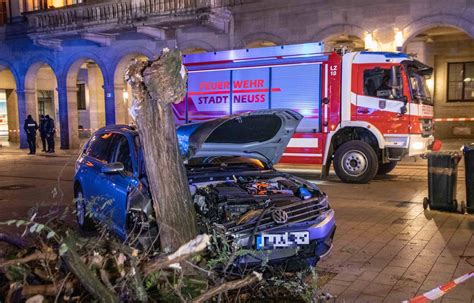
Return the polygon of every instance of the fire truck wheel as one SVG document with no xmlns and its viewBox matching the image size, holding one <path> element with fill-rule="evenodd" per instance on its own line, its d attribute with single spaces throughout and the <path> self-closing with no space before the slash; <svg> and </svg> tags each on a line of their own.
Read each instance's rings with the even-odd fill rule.
<svg viewBox="0 0 474 303">
<path fill-rule="evenodd" d="M 350 183 L 367 183 L 374 178 L 378 170 L 378 158 L 373 148 L 368 144 L 362 141 L 349 141 L 340 146 L 335 152 L 334 161 L 334 168 L 337 175 L 343 182 Z"/>
<path fill-rule="evenodd" d="M 379 163 L 379 165 L 377 175 L 385 175 L 391 172 L 396 166 L 398 161 L 391 161 L 387 163 Z"/>
</svg>

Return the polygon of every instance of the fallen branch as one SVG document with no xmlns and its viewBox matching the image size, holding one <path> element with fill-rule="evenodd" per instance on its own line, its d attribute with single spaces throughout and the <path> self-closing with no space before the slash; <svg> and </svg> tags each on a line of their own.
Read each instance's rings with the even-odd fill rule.
<svg viewBox="0 0 474 303">
<path fill-rule="evenodd" d="M 57 259 L 57 255 L 56 254 L 51 252 L 46 253 L 40 252 L 42 251 L 37 251 L 37 252 L 22 258 L 7 260 L 0 262 L 0 267 L 4 267 L 18 264 L 22 264 L 27 263 L 33 261 L 42 260 L 53 261 Z"/>
<path fill-rule="evenodd" d="M 143 268 L 146 277 L 147 276 L 161 269 L 165 268 L 169 266 L 187 259 L 192 256 L 206 249 L 210 242 L 210 238 L 208 234 L 199 235 L 194 239 L 181 246 L 178 250 L 171 254 L 166 256 L 156 258 L 145 264 Z"/>
<path fill-rule="evenodd" d="M 252 274 L 244 278 L 239 280 L 226 282 L 207 291 L 192 301 L 194 303 L 198 303 L 205 302 L 209 300 L 215 296 L 228 291 L 241 288 L 252 284 L 261 280 L 262 278 L 262 273 L 252 272 Z"/>
<path fill-rule="evenodd" d="M 44 285 L 24 285 L 21 292 L 23 297 L 27 297 L 40 294 L 47 297 L 52 296 L 56 296 L 59 291 L 62 291 L 56 285 L 52 284 L 48 284 Z M 74 286 L 72 282 L 69 282 L 64 285 L 63 290 L 69 290 L 73 289 Z"/>
<path fill-rule="evenodd" d="M 5 242 L 16 247 L 20 249 L 23 249 L 27 247 L 27 242 L 22 239 L 18 237 L 16 237 L 2 233 L 0 233 L 0 242 Z"/>
<path fill-rule="evenodd" d="M 108 303 L 112 303 L 119 302 L 118 297 L 107 288 L 98 278 L 86 265 L 81 259 L 78 253 L 74 250 L 75 244 L 73 239 L 69 237 L 64 239 L 64 244 L 67 245 L 67 250 L 62 256 L 62 258 L 65 262 L 70 270 L 84 287 L 90 294 L 101 302 Z"/>
</svg>

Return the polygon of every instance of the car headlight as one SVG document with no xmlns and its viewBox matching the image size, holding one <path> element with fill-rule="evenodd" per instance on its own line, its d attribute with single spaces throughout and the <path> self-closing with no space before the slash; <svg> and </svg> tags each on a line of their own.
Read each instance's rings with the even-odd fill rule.
<svg viewBox="0 0 474 303">
<path fill-rule="evenodd" d="M 425 149 L 425 143 L 420 141 L 416 141 L 418 142 L 413 142 L 412 147 L 412 149 L 421 150 Z"/>
</svg>

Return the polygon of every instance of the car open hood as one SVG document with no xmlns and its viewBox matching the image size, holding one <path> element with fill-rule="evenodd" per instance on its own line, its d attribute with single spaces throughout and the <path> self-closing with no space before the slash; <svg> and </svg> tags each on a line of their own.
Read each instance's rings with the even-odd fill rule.
<svg viewBox="0 0 474 303">
<path fill-rule="evenodd" d="M 281 157 L 288 143 L 295 131 L 303 116 L 293 110 L 285 109 L 274 109 L 249 112 L 225 117 L 198 123 L 189 124 L 178 127 L 177 132 L 180 151 L 185 160 L 195 157 L 230 156 L 239 156 L 259 159 L 269 164 L 276 164 Z"/>
</svg>

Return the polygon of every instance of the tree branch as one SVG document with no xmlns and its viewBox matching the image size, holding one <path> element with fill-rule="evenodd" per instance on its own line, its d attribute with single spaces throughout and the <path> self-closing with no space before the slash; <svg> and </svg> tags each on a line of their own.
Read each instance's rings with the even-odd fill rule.
<svg viewBox="0 0 474 303">
<path fill-rule="evenodd" d="M 262 273 L 252 272 L 252 274 L 242 279 L 235 281 L 231 281 L 224 283 L 209 290 L 198 297 L 191 302 L 198 303 L 205 302 L 209 300 L 215 296 L 228 291 L 241 288 L 252 284 L 261 280 L 262 278 Z"/>
<path fill-rule="evenodd" d="M 68 248 L 66 252 L 61 256 L 67 265 L 70 270 L 89 293 L 102 302 L 107 303 L 114 303 L 119 302 L 118 297 L 114 294 L 105 286 L 101 282 L 98 278 L 86 265 L 75 250 L 75 243 L 73 239 L 69 237 L 65 237 L 64 242 Z"/>
<path fill-rule="evenodd" d="M 171 254 L 166 256 L 156 258 L 145 264 L 143 268 L 144 269 L 145 277 L 159 270 L 167 267 L 173 264 L 178 263 L 206 249 L 210 242 L 210 238 L 208 234 L 204 234 L 196 236 L 196 238 L 181 246 L 178 250 Z"/>
<path fill-rule="evenodd" d="M 0 262 L 0 267 L 4 267 L 13 265 L 18 264 L 22 264 L 27 263 L 33 261 L 42 260 L 53 261 L 57 259 L 57 255 L 54 253 L 44 253 L 40 251 L 38 251 L 34 253 L 25 257 L 11 260 L 6 260 L 2 262 Z"/>
</svg>

